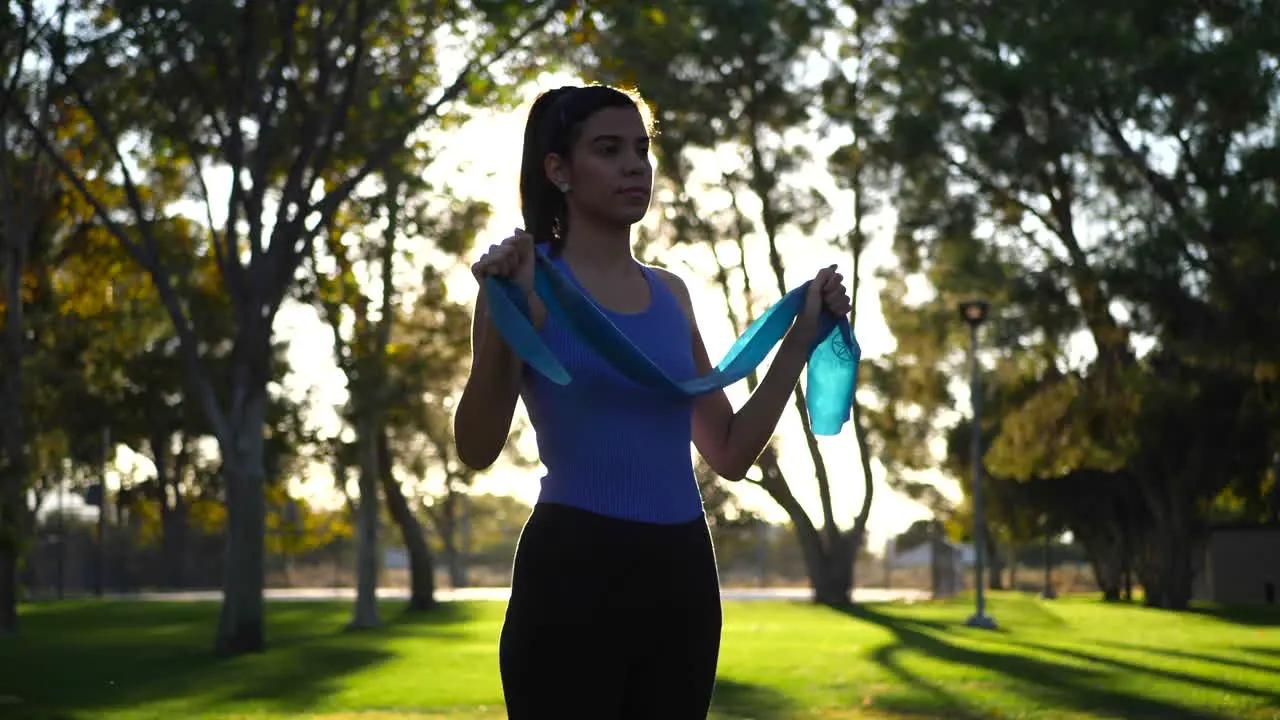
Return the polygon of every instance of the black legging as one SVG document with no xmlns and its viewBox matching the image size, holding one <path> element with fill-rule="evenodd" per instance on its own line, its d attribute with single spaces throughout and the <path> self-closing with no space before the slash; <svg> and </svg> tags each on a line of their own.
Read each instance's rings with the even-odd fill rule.
<svg viewBox="0 0 1280 720">
<path fill-rule="evenodd" d="M 709 531 L 703 519 L 675 526 L 622 521 L 562 505 L 538 504 L 522 532 L 516 554 L 510 599 L 501 638 L 500 661 L 504 695 L 510 720 L 706 720 L 715 679 L 721 631 L 721 612 L 717 571 Z"/>
</svg>

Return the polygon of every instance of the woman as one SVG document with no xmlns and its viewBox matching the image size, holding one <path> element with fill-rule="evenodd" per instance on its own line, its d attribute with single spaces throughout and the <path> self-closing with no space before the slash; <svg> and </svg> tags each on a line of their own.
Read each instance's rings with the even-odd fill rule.
<svg viewBox="0 0 1280 720">
<path fill-rule="evenodd" d="M 721 613 L 715 558 L 692 465 L 691 441 L 715 472 L 732 481 L 741 479 L 769 440 L 803 369 L 822 312 L 846 314 L 851 304 L 834 266 L 818 272 L 801 311 L 752 397 L 736 412 L 722 391 L 692 399 L 647 390 L 631 382 L 550 317 L 533 291 L 535 243 L 543 244 L 555 264 L 642 350 L 672 377 L 689 378 L 712 370 L 685 283 L 672 273 L 638 264 L 631 252 L 631 229 L 648 211 L 653 180 L 649 143 L 652 129 L 637 97 L 606 86 L 562 87 L 539 96 L 529 113 L 519 185 L 525 227 L 491 249 L 471 268 L 478 282 L 489 276 L 509 278 L 525 291 L 538 332 L 574 378 L 568 386 L 556 385 L 524 366 L 490 321 L 483 291 L 477 299 L 473 333 L 473 366 L 454 419 L 458 458 L 477 470 L 490 466 L 503 450 L 518 396 L 524 401 L 536 433 L 540 458 L 546 470 L 537 504 L 520 537 L 500 649 L 501 677 L 511 720 L 589 718 L 593 720 L 703 720 L 709 712 L 719 650 Z"/>
</svg>

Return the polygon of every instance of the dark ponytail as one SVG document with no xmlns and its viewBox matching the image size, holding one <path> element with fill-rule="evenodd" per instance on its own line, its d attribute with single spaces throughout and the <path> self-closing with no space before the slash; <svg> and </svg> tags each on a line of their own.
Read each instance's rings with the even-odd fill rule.
<svg viewBox="0 0 1280 720">
<path fill-rule="evenodd" d="M 547 136 L 551 108 L 577 88 L 567 86 L 542 93 L 537 97 L 529 113 L 525 130 L 519 185 L 521 210 L 525 230 L 533 236 L 536 243 L 550 243 L 553 255 L 558 253 L 564 241 L 557 236 L 567 217 L 567 204 L 563 195 L 547 175 L 544 168 L 545 157 L 552 151 L 553 138 Z"/>
<path fill-rule="evenodd" d="M 544 162 L 547 155 L 556 154 L 568 161 L 585 122 L 600 109 L 615 107 L 630 107 L 639 110 L 649 129 L 653 130 L 648 109 L 638 94 L 602 85 L 566 86 L 545 92 L 537 97 L 530 110 L 526 124 L 519 184 L 521 210 L 525 230 L 534 236 L 535 242 L 549 244 L 551 255 L 557 255 L 563 248 L 568 229 L 568 207 L 565 196 L 546 174 Z"/>
</svg>

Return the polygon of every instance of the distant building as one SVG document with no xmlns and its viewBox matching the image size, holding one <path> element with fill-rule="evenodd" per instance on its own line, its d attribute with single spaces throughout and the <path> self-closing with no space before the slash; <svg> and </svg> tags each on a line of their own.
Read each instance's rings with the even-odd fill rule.
<svg viewBox="0 0 1280 720">
<path fill-rule="evenodd" d="M 928 568 L 930 587 L 934 599 L 949 598 L 964 589 L 964 572 L 974 565 L 974 551 L 972 545 L 956 543 L 934 536 L 927 541 L 905 551 L 898 552 L 896 540 L 891 538 L 886 545 L 884 562 L 887 576 L 891 574 L 893 569 Z"/>
<path fill-rule="evenodd" d="M 945 553 L 952 556 L 960 569 L 972 568 L 974 563 L 973 545 L 935 538 L 931 543 L 923 543 L 904 551 L 898 551 L 895 539 L 891 538 L 886 543 L 885 559 L 893 568 L 925 567 L 934 563 L 934 558 Z"/>
<path fill-rule="evenodd" d="M 399 547 L 389 547 L 384 549 L 382 564 L 383 568 L 390 569 L 404 570 L 409 569 L 409 557 L 406 549 Z"/>
<path fill-rule="evenodd" d="M 1211 528 L 1204 546 L 1204 552 L 1193 588 L 1193 599 L 1203 601 L 1230 604 L 1280 604 L 1280 524 L 1265 525 L 1219 525 Z"/>
</svg>

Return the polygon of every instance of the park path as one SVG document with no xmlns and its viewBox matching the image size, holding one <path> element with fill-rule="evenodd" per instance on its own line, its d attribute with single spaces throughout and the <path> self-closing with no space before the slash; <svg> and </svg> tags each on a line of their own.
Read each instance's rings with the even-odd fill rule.
<svg viewBox="0 0 1280 720">
<path fill-rule="evenodd" d="M 355 588 L 274 588 L 265 590 L 268 600 L 301 601 L 351 600 L 355 597 Z M 807 600 L 812 596 L 808 588 L 723 588 L 721 594 L 724 601 L 792 600 Z M 221 590 L 201 590 L 197 591 L 167 591 L 107 594 L 109 599 L 143 601 L 219 601 L 222 595 Z M 876 588 L 859 588 L 854 591 L 853 598 L 855 602 L 882 602 L 903 601 L 912 602 L 928 599 L 930 593 L 920 590 Z M 505 586 L 455 589 L 444 588 L 436 590 L 436 598 L 441 601 L 482 600 L 507 601 L 511 590 Z M 382 600 L 406 600 L 409 596 L 408 588 L 380 588 L 378 594 Z"/>
</svg>

